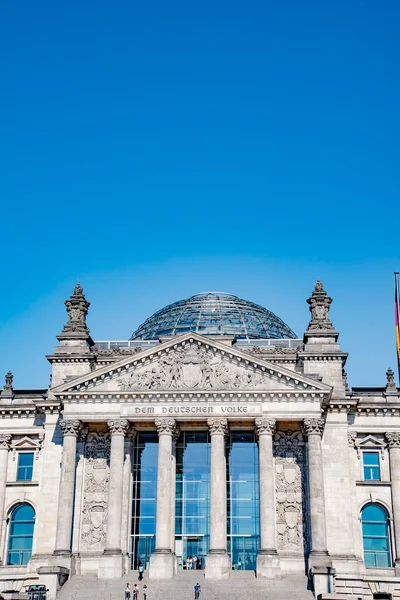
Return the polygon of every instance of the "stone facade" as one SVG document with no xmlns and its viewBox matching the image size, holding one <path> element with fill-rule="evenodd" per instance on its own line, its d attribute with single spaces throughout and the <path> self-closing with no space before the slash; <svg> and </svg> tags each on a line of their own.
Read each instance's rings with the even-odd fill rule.
<svg viewBox="0 0 400 600">
<path fill-rule="evenodd" d="M 178 433 L 198 427 L 210 433 L 210 542 L 205 573 L 207 579 L 229 579 L 232 567 L 227 540 L 226 436 L 229 430 L 253 430 L 258 444 L 260 510 L 260 545 L 257 560 L 257 577 L 281 577 L 296 572 L 309 574 L 316 596 L 371 600 L 378 594 L 390 594 L 386 597 L 400 600 L 400 395 L 390 368 L 383 388 L 348 388 L 344 368 L 348 355 L 340 350 L 337 333 L 328 313 L 332 301 L 319 281 L 308 301 L 311 317 L 302 343 L 291 347 L 262 347 L 258 341 L 243 347 L 233 339 L 189 332 L 132 348 L 100 349 L 92 340 L 86 321 L 89 305 L 79 284 L 66 304 L 68 319 L 54 353 L 47 357 L 52 366 L 52 385 L 49 389 L 22 391 L 16 389 L 11 372 L 7 373 L 0 399 L 1 420 L 0 432 L 0 590 L 45 581 L 54 592 L 72 575 L 96 574 L 100 578 L 122 577 L 130 567 L 130 532 L 135 436 L 142 431 L 153 431 L 158 437 L 158 461 L 155 547 L 150 559 L 149 576 L 155 579 L 173 578 L 177 567 L 174 538 L 175 522 L 176 439 Z M 377 567 L 366 565 L 360 512 L 368 505 L 381 506 L 388 518 L 389 564 Z M 35 513 L 33 541 L 29 560 L 10 545 L 13 510 L 29 504 Z M 378 456 L 379 477 L 365 477 L 365 455 Z M 20 455 L 34 456 L 30 477 L 20 477 Z"/>
</svg>

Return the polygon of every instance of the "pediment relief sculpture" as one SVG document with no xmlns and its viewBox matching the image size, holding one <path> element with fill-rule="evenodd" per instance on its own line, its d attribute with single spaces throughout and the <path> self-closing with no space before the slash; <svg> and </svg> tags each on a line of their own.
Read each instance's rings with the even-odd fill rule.
<svg viewBox="0 0 400 600">
<path fill-rule="evenodd" d="M 142 390 L 184 390 L 188 389 L 209 390 L 236 389 L 272 389 L 277 387 L 277 383 L 264 371 L 257 367 L 248 365 L 244 366 L 237 364 L 236 360 L 231 360 L 212 350 L 195 344 L 190 344 L 161 355 L 158 359 L 147 365 L 140 366 L 118 380 L 118 386 L 121 391 Z M 287 377 L 284 381 L 285 387 L 295 387 L 294 381 Z"/>
</svg>

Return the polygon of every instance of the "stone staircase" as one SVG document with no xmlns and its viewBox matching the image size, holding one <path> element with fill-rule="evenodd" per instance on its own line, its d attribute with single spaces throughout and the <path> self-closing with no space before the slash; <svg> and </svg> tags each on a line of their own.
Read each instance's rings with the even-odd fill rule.
<svg viewBox="0 0 400 600">
<path fill-rule="evenodd" d="M 193 586 L 198 582 L 201 586 L 201 600 L 314 600 L 314 595 L 307 587 L 307 577 L 300 575 L 283 575 L 280 579 L 270 580 L 257 580 L 253 571 L 232 571 L 229 581 L 217 582 L 206 580 L 204 576 L 204 571 L 180 571 L 173 580 L 165 581 L 149 580 L 146 572 L 142 582 L 138 582 L 137 572 L 133 571 L 120 580 L 99 581 L 96 576 L 74 576 L 64 586 L 57 596 L 57 600 L 124 600 L 124 590 L 128 581 L 133 589 L 133 584 L 138 583 L 140 591 L 139 600 L 143 600 L 143 584 L 147 583 L 148 589 L 147 600 L 194 600 Z"/>
</svg>

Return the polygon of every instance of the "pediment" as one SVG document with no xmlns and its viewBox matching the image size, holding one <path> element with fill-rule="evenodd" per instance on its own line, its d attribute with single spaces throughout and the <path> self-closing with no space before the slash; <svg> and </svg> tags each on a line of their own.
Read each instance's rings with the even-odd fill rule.
<svg viewBox="0 0 400 600">
<path fill-rule="evenodd" d="M 52 390 L 55 395 L 105 392 L 115 394 L 127 393 L 178 392 L 249 391 L 318 393 L 326 397 L 330 395 L 330 387 L 291 370 L 252 356 L 214 340 L 190 332 L 166 341 L 158 346 L 130 356 L 66 383 Z"/>
</svg>

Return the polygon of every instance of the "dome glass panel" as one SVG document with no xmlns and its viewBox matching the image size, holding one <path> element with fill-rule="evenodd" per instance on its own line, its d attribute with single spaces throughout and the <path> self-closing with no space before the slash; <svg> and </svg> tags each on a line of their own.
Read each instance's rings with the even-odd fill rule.
<svg viewBox="0 0 400 600">
<path fill-rule="evenodd" d="M 220 292 L 210 292 L 195 295 L 187 299 L 179 301 L 165 307 L 152 315 L 133 333 L 131 339 L 156 339 L 163 336 L 178 335 L 191 331 L 204 335 L 231 335 L 241 339 L 296 339 L 295 333 L 275 314 L 261 306 L 233 295 Z"/>
</svg>

